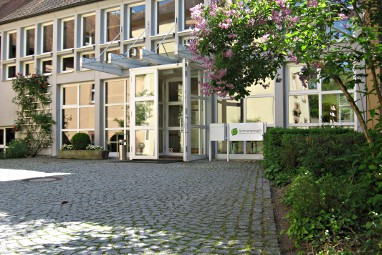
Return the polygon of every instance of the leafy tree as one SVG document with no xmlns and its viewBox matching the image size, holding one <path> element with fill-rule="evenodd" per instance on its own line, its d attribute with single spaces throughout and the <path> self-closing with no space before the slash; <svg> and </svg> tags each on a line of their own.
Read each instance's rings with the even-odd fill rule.
<svg viewBox="0 0 382 255">
<path fill-rule="evenodd" d="M 27 145 L 28 151 L 27 156 L 35 157 L 42 149 L 49 147 L 52 143 L 51 128 L 55 123 L 52 117 L 50 107 L 51 100 L 50 95 L 48 92 L 48 84 L 47 77 L 37 74 L 35 74 L 30 77 L 26 77 L 20 74 L 19 73 L 12 83 L 13 90 L 16 92 L 16 96 L 12 100 L 19 108 L 17 112 L 17 118 L 15 122 L 16 129 L 19 133 L 20 139 Z"/>
<path fill-rule="evenodd" d="M 229 96 L 239 99 L 249 94 L 248 87 L 254 84 L 260 84 L 267 88 L 266 78 L 275 78 L 277 70 L 285 61 L 292 61 L 306 64 L 300 73 L 300 79 L 305 87 L 311 80 L 322 79 L 326 82 L 334 82 L 343 93 L 354 111 L 368 142 L 372 144 L 373 140 L 367 129 L 365 114 L 358 106 L 356 101 L 348 90 L 355 88 L 367 97 L 372 96 L 377 98 L 377 106 L 368 110 L 371 117 L 377 117 L 378 121 L 376 128 L 380 129 L 382 124 L 380 113 L 382 106 L 381 74 L 380 69 L 382 65 L 381 24 L 381 3 L 377 0 L 264 0 L 260 1 L 240 0 L 212 1 L 209 6 L 197 5 L 192 10 L 192 16 L 198 23 L 192 33 L 195 37 L 190 46 L 190 50 L 196 55 L 196 59 L 202 62 L 207 71 L 206 76 L 209 81 L 202 84 L 202 90 L 205 95 L 216 93 L 220 96 Z M 367 80 L 372 86 L 365 86 Z"/>
</svg>

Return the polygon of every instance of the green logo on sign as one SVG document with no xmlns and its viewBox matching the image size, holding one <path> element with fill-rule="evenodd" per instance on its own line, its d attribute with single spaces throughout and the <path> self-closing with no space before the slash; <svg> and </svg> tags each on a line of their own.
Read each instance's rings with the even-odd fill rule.
<svg viewBox="0 0 382 255">
<path fill-rule="evenodd" d="M 233 128 L 231 131 L 232 136 L 234 136 L 238 134 L 238 129 L 237 128 Z"/>
</svg>

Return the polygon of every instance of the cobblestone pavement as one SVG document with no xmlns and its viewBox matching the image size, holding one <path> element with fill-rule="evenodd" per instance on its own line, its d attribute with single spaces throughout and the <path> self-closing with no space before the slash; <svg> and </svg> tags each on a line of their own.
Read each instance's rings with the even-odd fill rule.
<svg viewBox="0 0 382 255">
<path fill-rule="evenodd" d="M 263 178 L 261 169 L 257 163 L 240 161 L 229 162 L 217 161 L 202 161 L 187 163 L 172 163 L 168 164 L 119 162 L 111 160 L 99 161 L 65 160 L 41 157 L 36 159 L 0 160 L 0 169 L 18 169 L 40 171 L 50 173 L 70 173 L 70 175 L 62 175 L 60 180 L 47 182 L 18 180 L 0 182 L 0 254 L 170 254 L 280 254 L 277 239 L 270 196 L 269 182 Z"/>
</svg>

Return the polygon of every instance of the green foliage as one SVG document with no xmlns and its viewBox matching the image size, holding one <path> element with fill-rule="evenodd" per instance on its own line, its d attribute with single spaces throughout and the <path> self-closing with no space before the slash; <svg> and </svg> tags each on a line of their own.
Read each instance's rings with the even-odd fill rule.
<svg viewBox="0 0 382 255">
<path fill-rule="evenodd" d="M 291 226 L 286 233 L 298 244 L 307 245 L 318 254 L 381 254 L 382 242 L 382 142 L 381 134 L 377 132 L 371 133 L 374 142 L 368 145 L 361 134 L 350 130 L 319 128 L 306 130 L 274 128 L 269 130 L 264 137 L 264 167 L 266 167 L 266 174 L 277 184 L 289 184 L 284 200 L 291 208 L 287 216 Z"/>
<path fill-rule="evenodd" d="M 77 133 L 72 137 L 71 141 L 74 150 L 85 150 L 87 146 L 91 143 L 90 137 L 85 133 Z"/>
<path fill-rule="evenodd" d="M 33 75 L 30 77 L 26 77 L 20 74 L 19 74 L 12 82 L 12 89 L 16 92 L 16 96 L 11 101 L 18 106 L 17 117 L 15 122 L 16 130 L 18 130 L 20 139 L 22 139 L 27 146 L 28 150 L 27 156 L 36 156 L 41 150 L 50 146 L 52 142 L 51 131 L 51 127 L 56 123 L 52 118 L 50 107 L 51 99 L 48 89 L 49 84 L 46 77 L 38 74 Z"/>
<path fill-rule="evenodd" d="M 5 157 L 8 158 L 24 158 L 28 156 L 29 155 L 29 151 L 28 146 L 25 142 L 24 140 L 15 139 L 9 143 L 8 147 L 6 150 Z"/>
</svg>

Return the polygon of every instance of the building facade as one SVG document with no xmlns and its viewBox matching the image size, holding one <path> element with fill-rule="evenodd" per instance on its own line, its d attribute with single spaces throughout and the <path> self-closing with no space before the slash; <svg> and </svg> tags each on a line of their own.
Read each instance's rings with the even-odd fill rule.
<svg viewBox="0 0 382 255">
<path fill-rule="evenodd" d="M 0 118 L 0 151 L 17 135 L 13 127 L 16 116 L 16 106 L 10 101 L 14 95 L 12 88 L 12 80 L 17 74 L 30 75 L 37 72 L 49 76 L 51 98 L 51 111 L 56 124 L 53 130 L 54 144 L 42 153 L 55 156 L 63 144 L 67 143 L 76 132 L 88 133 L 93 143 L 102 146 L 111 151 L 112 156 L 117 156 L 119 140 L 126 141 L 129 159 L 156 159 L 161 156 L 182 157 L 185 161 L 206 158 L 209 150 L 208 134 L 210 123 L 229 123 L 266 122 L 268 127 L 290 127 L 307 128 L 324 125 L 341 126 L 358 129 L 354 114 L 346 99 L 334 83 L 315 83 L 303 88 L 298 76 L 301 65 L 286 63 L 278 72 L 278 79 L 270 80 L 268 89 L 255 85 L 250 88 L 251 95 L 239 101 L 201 95 L 199 83 L 203 80 L 203 69 L 198 63 L 193 61 L 187 48 L 193 23 L 189 9 L 205 0 L 148 0 L 142 1 L 120 0 L 90 1 L 58 1 L 52 0 L 23 2 L 15 0 L 0 3 Z M 230 151 L 232 158 L 256 158 L 261 152 L 261 142 L 231 142 Z M 212 147 L 213 158 L 224 158 L 227 148 L 225 142 L 219 142 Z M 358 96 L 353 89 L 354 97 Z"/>
</svg>

